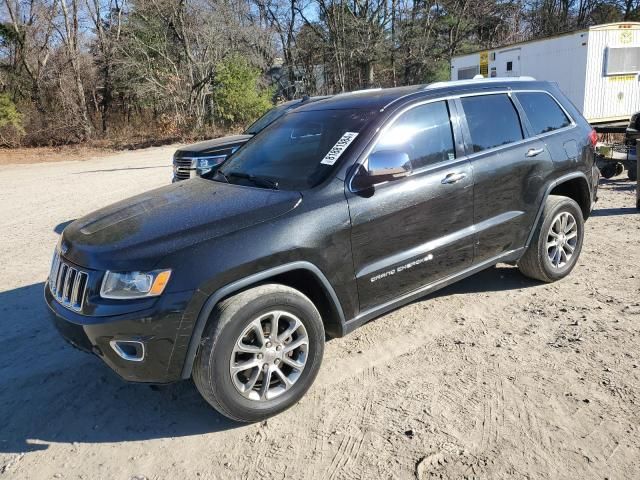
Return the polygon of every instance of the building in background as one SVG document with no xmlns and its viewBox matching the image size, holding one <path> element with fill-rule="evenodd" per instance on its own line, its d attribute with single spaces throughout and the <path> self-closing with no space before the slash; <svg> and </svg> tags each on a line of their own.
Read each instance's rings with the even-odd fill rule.
<svg viewBox="0 0 640 480">
<path fill-rule="evenodd" d="M 469 79 L 479 74 L 488 77 L 502 77 L 531 76 L 537 79 L 556 82 L 587 119 L 593 124 L 621 121 L 628 121 L 632 114 L 640 109 L 640 22 L 623 22 L 594 26 L 586 29 L 548 38 L 518 43 L 494 49 L 453 57 L 451 63 L 451 80 Z"/>
</svg>

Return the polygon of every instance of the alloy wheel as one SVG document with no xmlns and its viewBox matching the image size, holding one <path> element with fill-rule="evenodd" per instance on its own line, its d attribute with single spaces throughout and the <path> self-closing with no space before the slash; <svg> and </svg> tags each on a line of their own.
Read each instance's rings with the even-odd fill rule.
<svg viewBox="0 0 640 480">
<path fill-rule="evenodd" d="M 230 372 L 234 386 L 241 395 L 250 400 L 259 401 L 270 400 L 286 392 L 296 383 L 303 371 L 308 357 L 309 340 L 306 329 L 300 319 L 288 312 L 276 310 L 264 314 L 251 321 L 236 340 L 230 361 Z"/>
<path fill-rule="evenodd" d="M 557 269 L 565 266 L 569 262 L 572 257 L 578 242 L 578 225 L 573 215 L 568 212 L 561 212 L 554 218 L 548 231 L 546 243 L 547 254 L 552 266 Z"/>
</svg>

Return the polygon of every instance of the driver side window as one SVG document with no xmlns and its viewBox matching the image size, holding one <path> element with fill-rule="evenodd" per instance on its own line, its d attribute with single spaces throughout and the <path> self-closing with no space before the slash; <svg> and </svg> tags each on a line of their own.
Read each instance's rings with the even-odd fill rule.
<svg viewBox="0 0 640 480">
<path fill-rule="evenodd" d="M 408 155 L 414 170 L 443 161 L 455 159 L 455 151 L 452 131 L 448 109 L 445 101 L 439 101 L 418 106 L 411 109 L 404 113 L 382 134 L 372 152 L 385 151 L 399 151 Z"/>
</svg>

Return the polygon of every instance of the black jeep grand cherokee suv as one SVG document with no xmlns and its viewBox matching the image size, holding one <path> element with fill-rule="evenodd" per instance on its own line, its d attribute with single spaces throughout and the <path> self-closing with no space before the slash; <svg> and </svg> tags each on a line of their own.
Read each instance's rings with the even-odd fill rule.
<svg viewBox="0 0 640 480">
<path fill-rule="evenodd" d="M 281 118 L 248 142 L 210 178 L 197 178 L 163 187 L 104 208 L 67 226 L 56 249 L 45 296 L 58 330 L 74 345 L 97 354 L 124 379 L 141 382 L 169 382 L 192 377 L 204 398 L 224 415 L 240 421 L 255 421 L 280 412 L 300 399 L 318 374 L 326 336 L 342 336 L 371 319 L 444 286 L 500 262 L 516 262 L 524 275 L 547 282 L 563 278 L 574 268 L 582 247 L 585 221 L 595 200 L 598 176 L 594 161 L 594 134 L 587 123 L 555 85 L 529 80 L 495 80 L 465 81 L 345 94 L 311 104 Z"/>
</svg>

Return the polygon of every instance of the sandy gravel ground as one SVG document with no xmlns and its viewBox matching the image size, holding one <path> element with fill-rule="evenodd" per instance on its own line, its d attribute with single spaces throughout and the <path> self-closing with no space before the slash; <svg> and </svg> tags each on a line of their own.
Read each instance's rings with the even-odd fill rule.
<svg viewBox="0 0 640 480">
<path fill-rule="evenodd" d="M 209 409 L 190 382 L 159 388 L 123 383 L 97 359 L 69 348 L 49 324 L 41 292 L 57 235 L 67 222 L 98 207 L 169 181 L 171 148 L 156 148 L 79 162 L 0 166 L 0 479 L 225 479 L 229 478 L 304 479 L 514 478 L 519 479 L 640 479 L 640 215 L 635 211 L 633 185 L 620 179 L 603 184 L 598 209 L 587 224 L 586 243 L 579 264 L 569 278 L 546 286 L 522 278 L 513 267 L 500 265 L 372 322 L 345 338 L 329 342 L 319 379 L 299 405 L 265 423 L 245 426 L 231 423 Z"/>
</svg>

